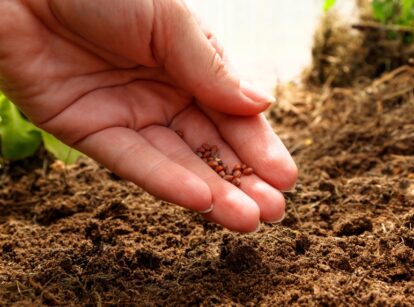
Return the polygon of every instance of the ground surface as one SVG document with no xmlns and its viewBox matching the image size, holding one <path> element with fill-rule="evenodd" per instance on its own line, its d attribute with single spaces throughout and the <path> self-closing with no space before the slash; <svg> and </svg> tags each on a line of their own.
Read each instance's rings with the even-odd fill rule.
<svg viewBox="0 0 414 307">
<path fill-rule="evenodd" d="M 59 164 L 37 159 L 2 166 L 0 181 L 0 305 L 76 305 L 85 304 L 103 306 L 111 304 L 154 305 L 279 305 L 326 306 L 341 305 L 414 306 L 414 74 L 411 68 L 404 68 L 373 83 L 352 89 L 326 89 L 314 91 L 286 87 L 281 93 L 281 102 L 269 114 L 276 131 L 280 134 L 294 155 L 302 172 L 296 191 L 287 194 L 288 214 L 282 225 L 264 225 L 258 233 L 245 235 L 231 233 L 205 221 L 196 214 L 159 201 L 88 160 L 66 169 Z"/>
</svg>

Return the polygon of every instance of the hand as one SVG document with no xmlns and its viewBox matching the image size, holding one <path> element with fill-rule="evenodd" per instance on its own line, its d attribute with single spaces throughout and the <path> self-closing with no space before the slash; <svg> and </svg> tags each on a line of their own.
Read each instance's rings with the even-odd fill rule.
<svg viewBox="0 0 414 307">
<path fill-rule="evenodd" d="M 298 171 L 288 152 L 261 113 L 273 99 L 243 83 L 229 71 L 221 48 L 209 31 L 203 29 L 180 0 L 93 0 L 2 0 L 0 6 L 0 87 L 36 125 L 53 134 L 67 144 L 85 153 L 122 177 L 135 183 L 158 197 L 196 211 L 203 212 L 205 217 L 230 229 L 243 232 L 254 231 L 261 221 L 278 221 L 284 216 L 284 199 L 280 191 L 293 187 Z M 240 189 L 222 179 L 193 153 L 204 141 L 219 146 L 222 159 L 231 166 L 240 160 L 254 168 L 255 175 L 243 177 Z M 176 133 L 180 129 L 184 134 L 183 140 Z"/>
</svg>

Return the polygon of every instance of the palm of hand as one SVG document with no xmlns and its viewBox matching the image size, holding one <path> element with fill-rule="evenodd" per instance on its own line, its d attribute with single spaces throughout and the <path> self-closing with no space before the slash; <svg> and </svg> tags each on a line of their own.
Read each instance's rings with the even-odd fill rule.
<svg viewBox="0 0 414 307">
<path fill-rule="evenodd" d="M 14 16 L 19 16 L 15 26 L 15 34 L 11 40 L 5 33 L 0 33 L 0 42 L 8 41 L 8 48 L 0 48 L 0 70 L 4 75 L 1 85 L 26 114 L 40 127 L 52 133 L 65 142 L 90 156 L 121 176 L 136 183 L 157 196 L 197 211 L 204 211 L 214 204 L 214 210 L 204 216 L 231 229 L 242 231 L 250 231 L 255 229 L 259 220 L 272 221 L 281 219 L 284 209 L 283 195 L 277 190 L 289 188 L 295 180 L 296 170 L 285 149 L 273 132 L 262 115 L 243 117 L 229 115 L 213 110 L 214 104 L 202 104 L 197 102 L 188 88 L 188 80 L 170 75 L 168 65 L 165 61 L 159 62 L 149 43 L 135 49 L 121 43 L 123 38 L 131 38 L 130 27 L 122 29 L 119 40 L 115 43 L 113 36 L 106 36 L 98 26 L 84 25 L 85 33 L 74 33 L 72 26 L 59 22 L 54 14 L 40 1 L 27 1 L 27 6 L 20 4 L 12 6 Z M 194 150 L 205 142 L 218 145 L 221 151 L 221 157 L 230 165 L 238 163 L 241 159 L 256 169 L 256 175 L 243 178 L 240 190 L 218 176 L 194 154 Z M 184 133 L 183 139 L 176 134 L 177 129 Z M 145 33 L 142 39 L 145 43 Z"/>
</svg>

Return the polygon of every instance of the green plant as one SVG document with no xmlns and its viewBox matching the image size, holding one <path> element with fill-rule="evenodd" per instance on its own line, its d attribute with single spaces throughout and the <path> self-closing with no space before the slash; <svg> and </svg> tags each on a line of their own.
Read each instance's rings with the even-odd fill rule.
<svg viewBox="0 0 414 307">
<path fill-rule="evenodd" d="M 385 25 L 389 25 L 414 26 L 414 0 L 371 0 L 371 5 L 374 19 L 381 23 Z M 329 11 L 333 7 L 337 0 L 325 0 L 324 5 L 324 11 Z"/>
<path fill-rule="evenodd" d="M 400 25 L 407 26 L 412 26 L 413 24 L 414 16 L 413 12 L 414 6 L 414 0 L 373 0 L 372 3 L 373 14 L 375 19 L 384 24 Z"/>
<path fill-rule="evenodd" d="M 10 160 L 20 160 L 34 155 L 42 143 L 46 149 L 58 159 L 70 164 L 76 162 L 76 161 L 80 155 L 80 153 L 72 149 L 59 141 L 51 135 L 44 131 L 36 127 L 22 116 L 22 115 L 15 105 L 12 103 L 0 92 L 0 147 L 1 151 L 0 156 L 5 159 Z"/>
<path fill-rule="evenodd" d="M 374 21 L 378 22 L 379 26 L 371 24 L 368 26 L 373 27 L 380 28 L 386 31 L 388 39 L 393 40 L 399 40 L 405 44 L 412 44 L 414 37 L 414 0 L 371 0 L 372 16 Z M 333 7 L 337 0 L 325 0 L 324 5 L 324 11 L 327 12 Z"/>
<path fill-rule="evenodd" d="M 336 1 L 337 0 L 325 0 L 324 5 L 324 11 L 326 12 L 328 11 L 335 5 Z"/>
</svg>

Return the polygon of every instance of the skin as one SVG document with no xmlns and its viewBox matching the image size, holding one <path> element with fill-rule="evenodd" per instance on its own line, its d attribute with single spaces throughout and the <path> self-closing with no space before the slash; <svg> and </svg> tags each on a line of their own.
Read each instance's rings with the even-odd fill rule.
<svg viewBox="0 0 414 307">
<path fill-rule="evenodd" d="M 230 70 L 221 47 L 212 34 L 201 25 L 181 1 L 175 0 L 20 0 L 1 0 L 0 8 L 0 88 L 35 124 L 104 165 L 117 174 L 161 198 L 189 209 L 201 212 L 208 219 L 235 231 L 247 232 L 256 230 L 261 221 L 274 222 L 283 219 L 285 204 L 281 191 L 291 189 L 297 179 L 297 168 L 289 153 L 261 113 L 268 108 L 271 97 L 240 81 Z M 242 184 L 240 189 L 223 180 L 193 153 L 203 142 L 218 145 L 222 159 L 230 166 L 242 161 L 255 169 L 255 175 L 242 178 Z M 184 134 L 183 140 L 176 133 L 180 129 Z"/>
</svg>

